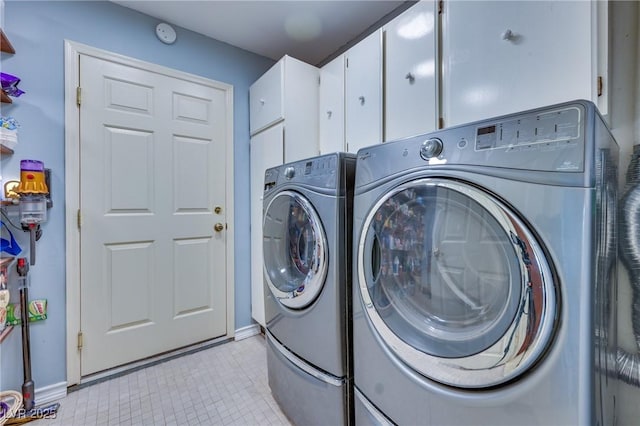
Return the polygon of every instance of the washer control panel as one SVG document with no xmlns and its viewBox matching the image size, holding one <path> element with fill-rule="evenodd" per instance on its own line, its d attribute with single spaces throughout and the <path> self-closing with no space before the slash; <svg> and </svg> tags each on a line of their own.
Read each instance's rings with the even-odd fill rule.
<svg viewBox="0 0 640 426">
<path fill-rule="evenodd" d="M 337 183 L 336 176 L 338 172 L 338 154 L 330 154 L 305 160 L 294 162 L 268 169 L 265 172 L 264 191 L 266 192 L 280 184 L 289 184 L 293 183 L 298 184 L 322 188 L 335 188 Z"/>
</svg>

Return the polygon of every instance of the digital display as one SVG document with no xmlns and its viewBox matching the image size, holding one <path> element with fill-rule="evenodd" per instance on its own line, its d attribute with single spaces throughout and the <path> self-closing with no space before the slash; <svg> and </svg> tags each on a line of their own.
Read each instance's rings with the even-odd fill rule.
<svg viewBox="0 0 640 426">
<path fill-rule="evenodd" d="M 496 126 L 494 125 L 485 127 L 481 128 L 478 128 L 477 133 L 478 136 L 483 135 L 495 133 L 496 130 Z"/>
</svg>

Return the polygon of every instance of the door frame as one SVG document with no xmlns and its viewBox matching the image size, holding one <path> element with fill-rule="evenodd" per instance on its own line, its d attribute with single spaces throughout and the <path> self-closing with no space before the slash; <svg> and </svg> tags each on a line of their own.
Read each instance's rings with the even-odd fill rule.
<svg viewBox="0 0 640 426">
<path fill-rule="evenodd" d="M 64 39 L 65 101 L 65 231 L 66 253 L 66 334 L 67 386 L 81 383 L 81 357 L 78 348 L 78 335 L 81 323 L 80 243 L 79 221 L 80 193 L 79 128 L 80 124 L 76 101 L 80 70 L 79 55 L 85 55 L 116 62 L 129 66 L 214 87 L 225 91 L 227 118 L 225 125 L 227 138 L 225 184 L 225 207 L 227 211 L 226 244 L 226 335 L 222 338 L 232 338 L 235 332 L 234 287 L 234 187 L 233 154 L 234 150 L 233 127 L 233 86 L 189 73 L 140 60 Z"/>
</svg>

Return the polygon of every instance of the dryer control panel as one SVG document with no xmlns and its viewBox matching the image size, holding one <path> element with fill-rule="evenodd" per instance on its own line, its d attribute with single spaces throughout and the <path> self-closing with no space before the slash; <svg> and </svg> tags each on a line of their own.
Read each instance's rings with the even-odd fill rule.
<svg viewBox="0 0 640 426">
<path fill-rule="evenodd" d="M 596 148 L 606 148 L 606 143 L 611 137 L 602 118 L 592 103 L 585 101 L 574 101 L 548 107 L 536 109 L 443 129 L 426 134 L 364 148 L 358 152 L 358 175 L 381 178 L 406 170 L 428 166 L 443 168 L 451 166 L 478 166 L 506 170 L 513 170 L 575 175 L 576 182 L 583 182 L 577 175 L 585 172 L 585 164 L 592 164 Z"/>
<path fill-rule="evenodd" d="M 476 128 L 475 147 L 476 151 L 491 149 L 505 149 L 512 152 L 525 150 L 532 151 L 546 147 L 557 146 L 559 142 L 566 143 L 577 142 L 580 136 L 581 112 L 577 107 L 562 109 L 498 122 Z"/>
</svg>

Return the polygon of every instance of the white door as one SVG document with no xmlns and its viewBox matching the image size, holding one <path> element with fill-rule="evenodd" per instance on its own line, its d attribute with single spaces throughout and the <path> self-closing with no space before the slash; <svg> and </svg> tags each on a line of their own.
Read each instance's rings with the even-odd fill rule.
<svg viewBox="0 0 640 426">
<path fill-rule="evenodd" d="M 226 230 L 214 231 L 215 223 L 225 224 L 225 164 L 227 141 L 227 107 L 225 90 L 191 81 L 84 55 L 80 55 L 80 83 L 82 90 L 80 113 L 80 203 L 82 222 L 80 233 L 81 327 L 84 339 L 81 355 L 81 374 L 85 375 L 226 334 Z"/>
<path fill-rule="evenodd" d="M 346 53 L 345 90 L 345 105 L 346 115 L 345 128 L 347 151 L 354 153 L 360 148 L 381 143 L 383 135 L 382 130 L 382 37 L 380 29 L 353 47 Z"/>
<path fill-rule="evenodd" d="M 263 237 L 262 239 L 264 177 L 266 169 L 282 164 L 284 160 L 284 125 L 281 123 L 255 135 L 251 138 L 250 153 L 251 188 L 251 298 L 252 318 L 265 327 L 263 261 Z"/>
<path fill-rule="evenodd" d="M 436 88 L 437 70 L 436 1 L 422 0 L 393 20 L 385 29 L 385 140 L 388 141 L 430 132 L 436 129 L 438 100 Z"/>
<path fill-rule="evenodd" d="M 320 154 L 345 151 L 345 136 L 344 132 L 345 120 L 344 95 L 344 88 L 345 58 L 343 54 L 338 57 L 321 68 L 320 73 L 319 104 L 319 140 Z"/>
<path fill-rule="evenodd" d="M 596 84 L 592 26 L 594 21 L 592 2 L 574 1 L 498 1 L 492 2 L 446 1 L 443 17 L 443 113 L 446 127 L 538 107 L 579 99 L 596 100 L 595 90 Z"/>
</svg>

